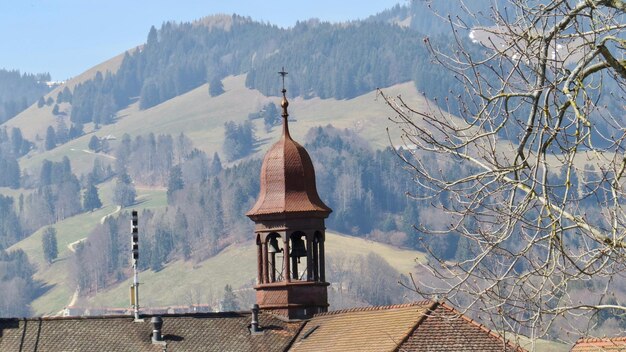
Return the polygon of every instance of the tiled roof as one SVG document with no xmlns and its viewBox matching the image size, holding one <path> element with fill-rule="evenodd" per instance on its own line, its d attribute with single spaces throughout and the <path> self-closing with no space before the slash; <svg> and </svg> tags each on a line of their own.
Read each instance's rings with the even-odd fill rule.
<svg viewBox="0 0 626 352">
<path fill-rule="evenodd" d="M 163 333 L 169 351 L 360 351 L 524 351 L 520 348 L 505 342 L 500 336 L 443 304 L 429 301 L 408 304 L 391 306 L 358 308 L 318 314 L 306 322 L 286 322 L 267 313 L 261 313 L 259 321 L 264 333 L 252 335 L 249 330 L 251 318 L 250 313 L 218 313 L 163 315 Z M 152 325 L 148 316 L 144 322 L 135 322 L 129 316 L 106 316 L 100 317 L 40 318 L 36 319 L 0 319 L 0 351 L 163 351 L 163 346 L 151 343 Z M 613 340 L 613 345 L 607 345 L 605 340 L 584 340 L 595 348 L 599 342 L 612 347 L 618 339 Z M 606 349 L 573 349 L 577 351 L 603 351 Z M 607 351 L 621 351 L 610 347 Z"/>
<path fill-rule="evenodd" d="M 66 318 L 13 319 L 0 319 L 0 351 L 36 351 L 40 352 L 75 351 L 163 351 L 163 346 L 152 344 L 151 339 L 152 326 L 148 317 L 141 323 L 134 322 L 132 317 L 108 316 L 110 317 Z M 282 351 L 286 350 L 303 323 L 286 323 L 267 314 L 260 314 L 260 325 L 265 328 L 263 334 L 253 335 L 248 330 L 251 319 L 250 313 L 210 313 L 206 314 L 164 315 L 162 333 L 166 342 L 168 351 Z"/>
<path fill-rule="evenodd" d="M 620 351 L 626 351 L 626 337 L 617 337 L 613 338 L 582 338 L 578 340 L 574 346 L 571 351 L 574 352 L 594 352 L 609 351 L 613 352 Z"/>
<path fill-rule="evenodd" d="M 294 342 L 291 351 L 358 351 L 362 352 L 373 351 L 394 351 L 403 340 L 408 336 L 425 314 L 435 303 L 428 300 L 411 304 L 393 306 L 360 308 L 324 313 L 314 316 L 304 327 Z"/>
<path fill-rule="evenodd" d="M 499 351 L 522 351 L 524 350 L 506 341 L 495 333 L 444 304 L 430 301 L 422 301 L 410 304 L 382 307 L 372 307 L 344 310 L 319 314 L 312 318 L 302 329 L 292 345 L 291 351 L 417 351 Z"/>
<path fill-rule="evenodd" d="M 445 304 L 437 304 L 427 315 L 401 346 L 400 350 L 405 351 L 474 351 L 478 352 L 501 351 L 524 351 L 523 349 L 510 343 L 502 338 L 497 334 L 484 326 L 461 314 Z"/>
</svg>

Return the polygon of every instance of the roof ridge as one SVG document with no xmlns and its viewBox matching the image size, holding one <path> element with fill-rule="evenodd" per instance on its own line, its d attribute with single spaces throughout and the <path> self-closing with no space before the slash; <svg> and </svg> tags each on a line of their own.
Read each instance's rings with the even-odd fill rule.
<svg viewBox="0 0 626 352">
<path fill-rule="evenodd" d="M 473 319 L 462 313 L 453 307 L 448 305 L 443 301 L 439 306 L 452 312 L 476 327 L 488 333 L 489 335 L 498 340 L 503 341 L 510 347 L 517 351 L 524 352 L 527 351 L 518 345 L 513 344 L 510 340 L 506 339 L 500 334 L 487 327 L 487 326 Z"/>
<path fill-rule="evenodd" d="M 402 346 L 406 343 L 411 336 L 420 326 L 428 317 L 430 313 L 434 311 L 441 303 L 438 301 L 428 301 L 431 303 L 428 307 L 425 313 L 420 316 L 419 318 L 411 328 L 407 330 L 403 337 L 397 345 L 393 352 L 400 351 Z"/>
<path fill-rule="evenodd" d="M 376 306 L 358 307 L 332 311 L 319 313 L 315 314 L 313 317 L 334 315 L 347 313 L 368 311 L 372 311 L 403 308 L 414 306 L 420 306 L 431 305 L 435 302 L 428 300 L 422 300 L 420 301 L 393 305 L 381 306 Z"/>
<path fill-rule="evenodd" d="M 118 319 L 134 319 L 133 315 L 121 314 L 107 314 L 109 315 L 77 316 L 51 316 L 29 317 L 16 317 L 0 318 L 0 321 L 13 321 L 17 320 L 30 321 L 37 321 L 42 320 L 42 321 L 65 320 L 88 320 L 111 319 L 117 318 Z M 140 318 L 149 318 L 154 316 L 167 317 L 241 317 L 251 315 L 251 312 L 247 311 L 232 311 L 230 312 L 204 312 L 182 313 L 145 314 L 141 314 Z"/>
<path fill-rule="evenodd" d="M 626 336 L 617 336 L 615 337 L 605 337 L 601 338 L 597 337 L 582 337 L 577 340 L 576 343 L 581 343 L 586 342 L 584 343 L 595 342 L 603 342 L 622 341 L 626 341 Z"/>
</svg>

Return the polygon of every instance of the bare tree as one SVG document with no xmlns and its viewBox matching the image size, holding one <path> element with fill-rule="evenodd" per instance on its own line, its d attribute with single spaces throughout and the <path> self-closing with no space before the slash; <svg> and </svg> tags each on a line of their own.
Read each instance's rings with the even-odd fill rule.
<svg viewBox="0 0 626 352">
<path fill-rule="evenodd" d="M 404 151 L 398 152 L 414 175 L 422 195 L 445 212 L 449 222 L 442 228 L 417 227 L 428 236 L 455 233 L 467 244 L 471 254 L 458 261 L 432 260 L 421 277 L 415 277 L 415 289 L 423 295 L 447 300 L 468 312 L 491 318 L 493 323 L 503 330 L 521 332 L 534 339 L 551 334 L 563 337 L 568 328 L 574 338 L 595 328 L 602 311 L 612 316 L 626 314 L 626 294 L 622 282 L 626 274 L 626 225 L 624 182 L 626 167 L 626 127 L 624 91 L 626 80 L 624 21 L 626 2 L 619 0 L 547 0 L 543 1 L 501 0 L 491 4 L 491 12 L 480 18 L 469 11 L 466 17 L 448 17 L 454 37 L 453 48 L 437 46 L 427 38 L 425 42 L 433 57 L 433 62 L 450 70 L 458 83 L 447 99 L 440 99 L 423 109 L 415 109 L 400 97 L 391 97 L 380 92 L 394 112 L 392 119 L 401 129 Z M 449 169 L 439 168 L 432 160 L 448 163 Z M 469 1 L 459 1 L 465 11 Z"/>
</svg>

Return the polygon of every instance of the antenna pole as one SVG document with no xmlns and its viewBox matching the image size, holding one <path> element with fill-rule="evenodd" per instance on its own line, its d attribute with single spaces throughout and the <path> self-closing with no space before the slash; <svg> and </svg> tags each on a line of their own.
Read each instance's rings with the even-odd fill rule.
<svg viewBox="0 0 626 352">
<path fill-rule="evenodd" d="M 139 289 L 138 274 L 137 265 L 135 264 L 133 265 L 134 275 L 133 283 L 134 287 L 134 299 L 135 303 L 133 309 L 134 307 L 134 316 L 135 320 L 139 320 Z"/>
<path fill-rule="evenodd" d="M 139 242 L 138 233 L 138 213 L 135 209 L 131 213 L 131 225 L 132 247 L 132 264 L 134 275 L 133 282 L 133 286 L 131 286 L 131 304 L 134 310 L 134 317 L 136 321 L 140 321 L 139 314 L 139 292 L 138 269 L 138 253 L 139 255 L 138 246 Z"/>
</svg>

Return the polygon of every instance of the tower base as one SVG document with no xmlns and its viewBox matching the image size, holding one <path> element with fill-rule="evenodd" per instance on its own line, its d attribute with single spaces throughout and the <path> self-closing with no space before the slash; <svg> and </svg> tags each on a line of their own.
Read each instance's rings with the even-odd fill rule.
<svg viewBox="0 0 626 352">
<path fill-rule="evenodd" d="M 328 305 L 327 288 L 330 284 L 326 282 L 291 281 L 293 282 L 279 282 L 266 284 L 262 284 L 255 286 L 257 302 L 261 309 L 284 317 L 290 320 L 310 319 L 314 314 L 328 311 Z"/>
</svg>

